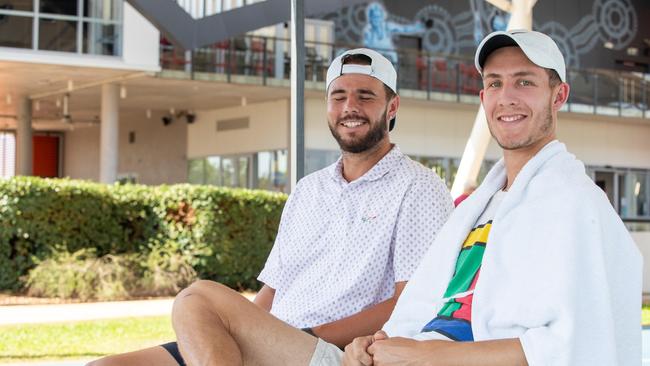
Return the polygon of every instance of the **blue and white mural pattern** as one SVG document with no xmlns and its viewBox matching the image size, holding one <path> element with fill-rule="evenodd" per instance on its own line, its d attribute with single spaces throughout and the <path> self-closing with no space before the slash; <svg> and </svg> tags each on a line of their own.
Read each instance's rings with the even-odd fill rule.
<svg viewBox="0 0 650 366">
<path fill-rule="evenodd" d="M 326 17 L 335 21 L 336 38 L 340 42 L 351 44 L 363 44 L 368 47 L 380 50 L 393 62 L 397 62 L 397 54 L 394 39 L 397 35 L 412 34 L 422 36 L 422 48 L 431 53 L 450 54 L 471 53 L 483 36 L 492 31 L 505 29 L 510 16 L 483 0 L 468 0 L 468 10 L 452 16 L 444 7 L 436 4 L 428 4 L 419 9 L 411 20 L 388 13 L 382 3 L 377 1 L 343 8 L 335 13 L 330 14 Z M 594 0 L 590 14 L 585 14 L 579 22 L 569 28 L 555 21 L 534 24 L 534 29 L 547 33 L 557 42 L 566 58 L 567 64 L 573 67 L 580 67 L 580 57 L 594 49 L 598 45 L 608 44 L 612 49 L 619 50 L 624 49 L 636 36 L 638 29 L 638 16 L 630 0 Z"/>
</svg>

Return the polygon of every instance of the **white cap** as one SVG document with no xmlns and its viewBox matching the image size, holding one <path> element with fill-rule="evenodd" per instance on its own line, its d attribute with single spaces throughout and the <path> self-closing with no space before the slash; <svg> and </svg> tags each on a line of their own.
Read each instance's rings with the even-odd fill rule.
<svg viewBox="0 0 650 366">
<path fill-rule="evenodd" d="M 563 82 L 566 82 L 566 70 L 564 58 L 557 45 L 548 35 L 536 31 L 520 30 L 511 30 L 509 31 L 498 31 L 491 33 L 484 38 L 478 47 L 475 56 L 475 66 L 482 75 L 482 69 L 488 56 L 494 51 L 499 48 L 510 46 L 518 46 L 530 61 L 540 67 L 555 70 Z"/>
<path fill-rule="evenodd" d="M 391 62 L 385 57 L 379 53 L 373 50 L 365 48 L 358 48 L 346 51 L 334 59 L 328 68 L 326 82 L 326 91 L 335 79 L 344 74 L 348 74 L 352 73 L 369 75 L 381 81 L 394 92 L 397 93 L 396 83 L 397 81 L 397 74 Z M 371 59 L 371 65 L 344 64 L 342 62 L 343 58 L 349 55 L 355 55 L 360 54 L 367 56 Z"/>
</svg>

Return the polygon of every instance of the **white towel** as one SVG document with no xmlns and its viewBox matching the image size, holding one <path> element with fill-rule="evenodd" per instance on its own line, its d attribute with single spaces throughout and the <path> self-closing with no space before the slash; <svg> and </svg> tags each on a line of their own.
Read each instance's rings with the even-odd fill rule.
<svg viewBox="0 0 650 366">
<path fill-rule="evenodd" d="M 509 338 L 520 338 L 529 365 L 608 365 L 639 365 L 641 361 L 641 330 L 640 323 L 642 267 L 642 258 L 629 233 L 602 191 L 585 174 L 584 165 L 568 152 L 563 144 L 553 140 L 523 167 L 495 214 L 473 299 L 472 314 L 472 328 L 475 341 Z M 502 159 L 495 165 L 479 188 L 457 208 L 439 234 L 405 289 L 384 329 L 391 336 L 413 337 L 439 312 L 441 300 L 452 275 L 462 243 L 493 194 L 503 187 L 506 177 Z"/>
</svg>

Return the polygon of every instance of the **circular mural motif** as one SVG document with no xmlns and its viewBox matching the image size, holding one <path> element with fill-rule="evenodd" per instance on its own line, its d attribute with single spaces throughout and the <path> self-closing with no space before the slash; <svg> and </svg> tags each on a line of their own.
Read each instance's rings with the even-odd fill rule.
<svg viewBox="0 0 650 366">
<path fill-rule="evenodd" d="M 362 42 L 363 38 L 363 28 L 366 23 L 366 4 L 359 4 L 351 6 L 343 7 L 330 18 L 335 19 L 335 33 L 338 41 L 342 41 L 348 44 L 358 44 Z"/>
<path fill-rule="evenodd" d="M 442 7 L 435 5 L 430 5 L 423 8 L 417 12 L 415 19 L 426 25 L 423 35 L 423 48 L 430 52 L 437 53 L 443 53 L 448 54 L 455 53 L 457 45 L 456 40 L 455 29 L 450 14 Z"/>
<path fill-rule="evenodd" d="M 638 25 L 636 13 L 630 0 L 596 0 L 593 5 L 593 11 L 600 35 L 603 41 L 612 43 L 614 49 L 618 50 L 622 49 L 630 43 L 636 34 Z"/>
<path fill-rule="evenodd" d="M 551 22 L 545 23 L 539 30 L 539 31 L 548 35 L 556 42 L 565 59 L 565 63 L 567 66 L 575 67 L 579 66 L 579 61 L 577 49 L 568 30 L 561 24 L 552 20 Z"/>
</svg>

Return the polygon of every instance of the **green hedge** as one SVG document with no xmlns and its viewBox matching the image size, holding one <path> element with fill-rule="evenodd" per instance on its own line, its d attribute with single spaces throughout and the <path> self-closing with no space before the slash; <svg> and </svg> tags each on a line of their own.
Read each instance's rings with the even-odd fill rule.
<svg viewBox="0 0 650 366">
<path fill-rule="evenodd" d="M 177 247 L 192 258 L 192 265 L 200 278 L 213 279 L 235 288 L 256 288 L 258 284 L 255 278 L 261 269 L 274 241 L 286 195 L 277 193 L 185 184 L 168 186 L 108 185 L 64 179 L 44 179 L 29 177 L 19 177 L 0 181 L 0 289 L 18 290 L 23 287 L 24 275 L 34 267 L 35 261 L 43 260 L 52 254 L 55 248 L 62 248 L 72 252 L 86 248 L 95 248 L 97 255 L 133 253 L 145 253 L 162 246 Z"/>
</svg>

